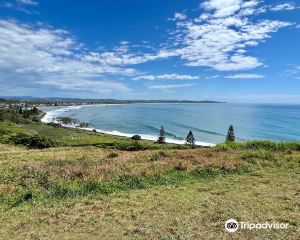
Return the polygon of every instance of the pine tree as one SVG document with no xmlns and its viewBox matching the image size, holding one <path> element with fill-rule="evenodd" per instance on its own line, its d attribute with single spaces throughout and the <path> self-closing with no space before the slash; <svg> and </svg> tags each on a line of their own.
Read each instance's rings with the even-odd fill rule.
<svg viewBox="0 0 300 240">
<path fill-rule="evenodd" d="M 165 143 L 165 131 L 162 125 L 160 131 L 159 136 L 157 142 L 161 144 Z"/>
<path fill-rule="evenodd" d="M 186 138 L 186 144 L 188 144 L 192 146 L 193 148 L 195 145 L 195 139 L 191 130 L 190 130 Z"/>
<path fill-rule="evenodd" d="M 226 142 L 235 142 L 235 136 L 234 129 L 232 125 L 230 125 L 228 131 L 226 138 Z"/>
</svg>

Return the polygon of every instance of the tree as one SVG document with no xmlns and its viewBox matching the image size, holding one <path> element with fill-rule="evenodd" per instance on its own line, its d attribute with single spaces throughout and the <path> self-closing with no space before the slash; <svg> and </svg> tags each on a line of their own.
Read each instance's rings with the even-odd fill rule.
<svg viewBox="0 0 300 240">
<path fill-rule="evenodd" d="M 37 107 L 34 106 L 32 109 L 32 113 L 34 114 L 38 114 L 38 110 Z"/>
<path fill-rule="evenodd" d="M 232 125 L 230 125 L 228 131 L 226 138 L 226 142 L 235 142 L 235 136 L 234 129 Z"/>
<path fill-rule="evenodd" d="M 166 138 L 165 137 L 165 131 L 162 125 L 160 131 L 159 136 L 157 142 L 161 144 L 165 143 Z"/>
<path fill-rule="evenodd" d="M 141 140 L 141 136 L 139 135 L 134 135 L 133 134 L 132 139 L 137 141 L 140 140 Z"/>
<path fill-rule="evenodd" d="M 186 138 L 186 144 L 188 144 L 192 146 L 193 148 L 195 145 L 195 141 L 196 141 L 191 130 L 190 130 Z"/>
<path fill-rule="evenodd" d="M 5 110 L 0 109 L 0 122 L 4 121 L 5 119 Z"/>
</svg>

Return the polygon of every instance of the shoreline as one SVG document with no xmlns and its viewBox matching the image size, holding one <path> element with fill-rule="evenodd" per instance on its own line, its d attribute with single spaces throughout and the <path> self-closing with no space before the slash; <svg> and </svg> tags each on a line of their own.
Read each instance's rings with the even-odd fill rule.
<svg viewBox="0 0 300 240">
<path fill-rule="evenodd" d="M 108 131 L 104 130 L 95 128 L 89 128 L 91 127 L 86 128 L 82 128 L 70 125 L 68 125 L 62 124 L 63 127 L 74 129 L 78 129 L 88 131 L 90 132 L 94 130 L 98 133 L 114 136 L 116 136 L 130 138 L 130 140 L 133 135 L 139 135 L 144 140 L 153 141 L 157 141 L 157 136 L 144 134 L 132 133 L 125 133 L 117 131 L 118 130 Z M 40 121 L 47 124 L 47 123 L 54 122 L 50 120 L 54 119 L 50 117 L 49 116 L 51 111 L 48 112 L 40 109 L 44 113 L 42 119 L 41 117 Z M 185 145 L 185 140 L 178 140 L 170 138 L 166 138 L 166 143 L 172 144 Z M 217 144 L 204 142 L 196 141 L 195 144 L 196 146 L 207 147 L 212 147 L 217 146 L 215 145 Z M 78 109 L 79 109 L 85 106 L 96 106 L 96 104 L 94 105 L 88 105 L 72 106 L 68 106 L 62 107 L 62 110 L 65 108 L 71 109 L 69 108 Z M 97 104 L 97 106 L 117 105 L 119 104 Z M 61 109 L 57 109 L 57 111 L 61 112 L 65 112 L 64 111 L 58 111 Z"/>
</svg>

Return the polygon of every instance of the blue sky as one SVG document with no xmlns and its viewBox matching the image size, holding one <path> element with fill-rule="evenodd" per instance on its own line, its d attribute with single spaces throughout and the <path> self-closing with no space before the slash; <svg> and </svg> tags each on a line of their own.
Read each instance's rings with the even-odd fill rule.
<svg viewBox="0 0 300 240">
<path fill-rule="evenodd" d="M 0 87 L 2 96 L 73 97 L 94 98 L 141 99 L 169 99 L 218 100 L 232 102 L 265 102 L 300 103 L 300 2 L 284 0 L 211 0 L 203 1 L 189 0 L 154 0 L 150 1 L 132 0 L 111 0 L 107 1 L 85 0 L 72 1 L 66 0 L 0 0 Z"/>
</svg>

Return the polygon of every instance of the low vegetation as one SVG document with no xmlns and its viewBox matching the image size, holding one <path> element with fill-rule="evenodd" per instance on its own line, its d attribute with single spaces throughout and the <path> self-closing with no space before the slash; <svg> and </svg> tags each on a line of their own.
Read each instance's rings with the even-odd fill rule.
<svg viewBox="0 0 300 240">
<path fill-rule="evenodd" d="M 0 122 L 5 122 L 5 121 L 9 122 L 18 123 L 23 123 L 38 122 L 43 113 L 35 107 L 28 109 L 27 108 L 23 109 L 22 107 L 14 107 L 16 108 L 0 109 Z"/>
<path fill-rule="evenodd" d="M 280 143 L 265 141 L 254 141 L 239 143 L 228 141 L 213 148 L 202 148 L 194 146 L 192 134 L 189 134 L 190 145 L 161 144 L 143 140 L 137 137 L 132 139 L 100 134 L 96 132 L 65 128 L 60 123 L 48 124 L 31 121 L 17 123 L 8 120 L 0 122 L 0 239 L 155 239 L 159 240 L 208 239 L 299 239 L 299 197 L 300 143 Z M 288 230 L 243 230 L 231 235 L 224 231 L 224 222 L 233 217 L 240 221 L 259 222 L 272 221 L 289 223 Z M 163 141 L 165 134 L 162 126 L 160 137 Z"/>
</svg>

